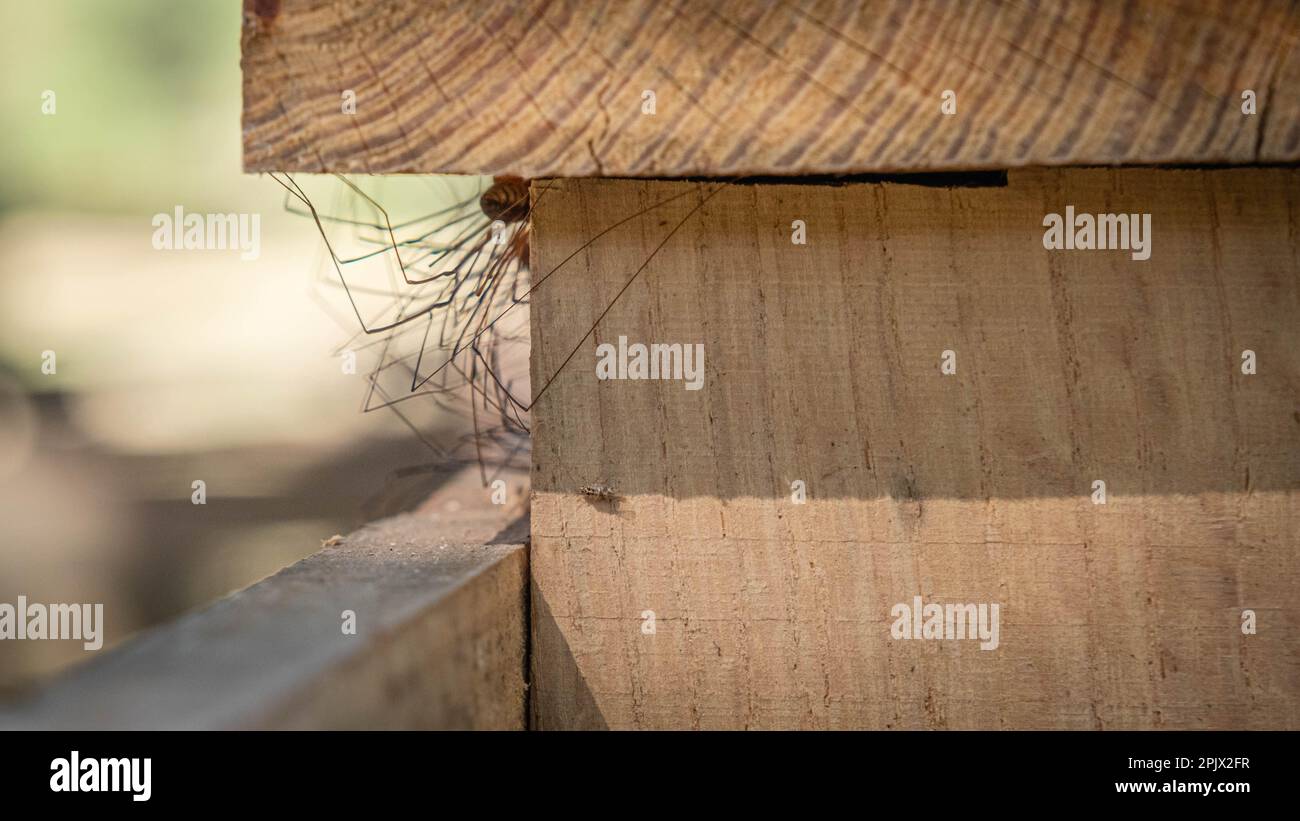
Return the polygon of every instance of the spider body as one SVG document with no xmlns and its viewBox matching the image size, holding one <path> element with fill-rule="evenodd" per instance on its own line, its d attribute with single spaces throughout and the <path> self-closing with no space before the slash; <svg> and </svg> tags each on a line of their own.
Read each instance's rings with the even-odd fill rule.
<svg viewBox="0 0 1300 821">
<path fill-rule="evenodd" d="M 480 197 L 479 204 L 484 214 L 491 220 L 500 220 L 508 224 L 522 221 L 527 218 L 529 209 L 529 184 L 527 180 L 514 176 L 494 176 L 493 184 Z"/>
</svg>

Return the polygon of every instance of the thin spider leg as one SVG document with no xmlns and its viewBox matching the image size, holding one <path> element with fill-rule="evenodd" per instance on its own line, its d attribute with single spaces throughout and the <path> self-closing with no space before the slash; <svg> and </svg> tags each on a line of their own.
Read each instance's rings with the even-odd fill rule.
<svg viewBox="0 0 1300 821">
<path fill-rule="evenodd" d="M 721 190 L 732 183 L 724 183 L 715 188 L 688 212 L 669 232 L 631 276 L 601 313 L 596 318 L 592 325 L 543 385 L 534 395 L 532 401 L 521 409 L 526 412 L 531 410 L 554 381 L 596 330 L 599 324 L 612 309 L 659 252 L 684 224 Z M 700 191 L 704 190 L 701 184 Z"/>
<path fill-rule="evenodd" d="M 685 191 L 662 200 L 636 212 L 608 226 L 583 243 L 530 286 L 524 294 L 525 299 L 548 279 L 595 242 L 613 230 L 655 209 L 688 195 L 692 191 Z M 471 339 L 469 343 L 477 341 L 478 337 L 487 332 L 492 328 L 511 310 L 519 304 L 523 304 L 522 300 L 508 306 Z M 453 354 L 459 354 L 461 350 L 457 350 Z"/>
</svg>

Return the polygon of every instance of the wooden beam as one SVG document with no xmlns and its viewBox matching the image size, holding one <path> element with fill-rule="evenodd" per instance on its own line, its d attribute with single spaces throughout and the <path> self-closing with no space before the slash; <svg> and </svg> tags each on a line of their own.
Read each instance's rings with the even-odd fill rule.
<svg viewBox="0 0 1300 821">
<path fill-rule="evenodd" d="M 305 0 L 247 2 L 243 33 L 244 161 L 247 171 L 515 173 L 527 176 L 656 176 L 851 173 L 1018 167 L 1029 165 L 1288 162 L 1300 159 L 1300 18 L 1295 2 L 1245 0 L 1186 3 L 1079 0 L 1059 3 L 823 0 L 755 3 L 747 0 L 638 0 L 598 4 L 582 0 L 483 0 L 364 2 Z M 1256 114 L 1243 114 L 1244 91 L 1255 93 Z M 945 91 L 955 92 L 955 114 L 941 111 Z M 646 92 L 654 93 L 654 113 L 646 113 Z M 354 94 L 355 113 L 344 110 L 348 93 Z"/>
<path fill-rule="evenodd" d="M 440 491 L 419 511 L 374 523 L 263 581 L 165 627 L 152 630 L 44 687 L 30 700 L 0 709 L 0 728 L 9 729 L 451 728 L 525 729 L 527 526 L 518 507 L 491 506 L 474 470 Z M 344 635 L 342 613 L 355 612 L 356 635 Z"/>
<path fill-rule="evenodd" d="M 532 294 L 533 386 L 544 386 L 619 290 L 632 283 L 533 408 L 533 713 L 539 728 L 923 728 L 1297 728 L 1300 724 L 1300 541 L 1300 171 L 1248 169 L 1200 171 L 1129 169 L 1011 172 L 1006 188 L 937 188 L 901 184 L 727 185 L 619 180 L 549 180 L 532 228 L 533 267 L 547 272 L 607 225 L 675 195 L 683 195 L 600 237 Z M 597 379 L 597 344 L 702 343 L 705 356 L 701 390 L 686 390 L 683 381 Z M 1045 250 L 1044 216 L 1076 212 L 1151 214 L 1149 260 L 1128 250 Z M 986 651 L 977 642 L 894 638 L 894 606 L 923 603 L 1000 605 L 1000 644 Z M 792 221 L 806 222 L 807 245 L 792 244 Z M 581 493 L 589 485 L 609 486 L 618 500 Z M 1243 374 L 1243 350 L 1255 352 L 1258 372 Z M 1257 617 L 1257 633 L 1242 633 L 1245 610 Z M 793 482 L 806 482 L 807 503 L 795 503 Z M 1095 504 L 1095 480 L 1106 482 L 1106 504 Z M 952 351 L 956 373 L 941 372 L 945 351 Z"/>
</svg>

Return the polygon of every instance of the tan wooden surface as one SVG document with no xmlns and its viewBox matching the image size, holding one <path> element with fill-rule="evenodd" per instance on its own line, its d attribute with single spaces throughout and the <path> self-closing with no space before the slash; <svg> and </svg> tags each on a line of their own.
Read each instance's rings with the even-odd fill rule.
<svg viewBox="0 0 1300 821">
<path fill-rule="evenodd" d="M 23 701 L 0 706 L 1 729 L 384 729 L 526 729 L 527 525 L 521 509 L 522 489 L 515 488 L 513 505 L 492 506 L 473 469 L 438 491 L 419 511 L 375 522 L 266 579 L 171 624 L 147 632 L 69 672 Z M 356 635 L 342 634 L 342 611 L 356 612 Z"/>
<path fill-rule="evenodd" d="M 1200 2 L 993 2 L 669 0 L 490 0 L 355 2 L 344 0 L 285 0 L 275 17 L 259 17 L 248 0 L 243 34 L 244 164 L 247 170 L 510 173 L 528 176 L 657 176 L 826 173 L 1017 167 L 1027 165 L 1275 162 L 1300 160 L 1300 15 L 1296 3 L 1267 0 Z M 1257 114 L 1243 116 L 1241 94 L 1247 88 L 1257 93 Z M 941 114 L 941 95 L 956 92 L 956 114 Z M 655 92 L 655 114 L 642 114 L 643 92 Z M 355 91 L 355 114 L 343 114 L 342 94 Z"/>
<path fill-rule="evenodd" d="M 1300 723 L 1300 281 L 1300 171 L 1255 169 L 1200 171 L 1129 169 L 1012 172 L 1006 188 L 945 189 L 893 184 L 727 186 L 718 191 L 665 244 L 534 408 L 532 541 L 533 709 L 536 727 L 850 727 L 1293 728 Z M 533 386 L 542 386 L 640 264 L 703 197 L 687 182 L 554 181 L 534 216 L 533 267 L 545 272 L 606 225 L 677 192 L 683 196 L 601 237 L 533 294 Z M 633 341 L 705 344 L 704 389 L 687 392 L 679 381 L 597 381 L 594 346 L 623 335 Z M 1125 251 L 1046 251 L 1041 220 L 1069 204 L 1080 211 L 1152 213 L 1152 258 L 1137 262 Z M 984 652 L 970 642 L 893 640 L 890 609 L 917 596 L 934 603 L 1001 603 L 1000 647 Z M 625 498 L 609 503 L 577 492 L 598 482 Z M 794 219 L 807 222 L 808 245 L 790 243 Z M 1256 351 L 1258 373 L 1240 373 L 1242 349 Z M 1242 635 L 1241 614 L 1256 611 L 1258 634 Z M 1108 504 L 1091 504 L 1095 479 L 1107 482 Z M 807 504 L 791 503 L 792 481 L 807 482 Z M 956 375 L 939 372 L 944 349 L 957 355 Z M 640 630 L 647 609 L 657 617 L 653 636 Z"/>
</svg>

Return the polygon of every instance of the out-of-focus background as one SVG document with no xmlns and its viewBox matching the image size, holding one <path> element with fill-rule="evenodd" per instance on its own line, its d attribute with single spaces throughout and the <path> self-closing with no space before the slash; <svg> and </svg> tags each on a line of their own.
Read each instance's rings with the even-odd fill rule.
<svg viewBox="0 0 1300 821">
<path fill-rule="evenodd" d="M 323 306 L 313 282 L 320 274 L 321 242 L 311 221 L 284 211 L 284 191 L 269 178 L 242 174 L 240 155 L 239 3 L 233 0 L 173 3 L 162 0 L 46 0 L 0 4 L 0 45 L 6 69 L 0 83 L 0 172 L 0 602 L 103 602 L 107 648 L 138 630 L 251 583 L 319 548 L 322 540 L 421 498 L 425 473 L 410 469 L 434 458 L 390 412 L 360 413 L 366 371 L 346 375 L 334 351 L 352 330 L 346 315 Z M 261 257 L 243 262 L 238 251 L 154 250 L 152 218 L 180 206 L 187 212 L 261 214 Z M 0 697 L 12 694 L 89 655 L 77 641 L 0 641 Z M 207 505 L 190 502 L 194 480 L 206 482 Z M 41 372 L 45 351 L 55 352 L 55 374 Z M 55 113 L 42 113 L 46 90 L 54 92 Z"/>
</svg>

